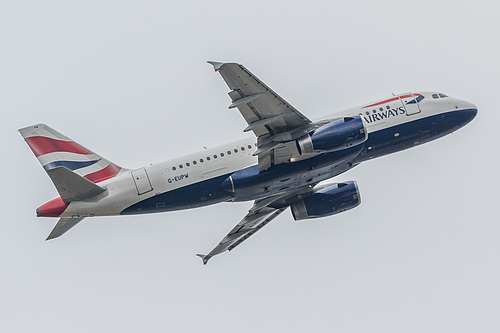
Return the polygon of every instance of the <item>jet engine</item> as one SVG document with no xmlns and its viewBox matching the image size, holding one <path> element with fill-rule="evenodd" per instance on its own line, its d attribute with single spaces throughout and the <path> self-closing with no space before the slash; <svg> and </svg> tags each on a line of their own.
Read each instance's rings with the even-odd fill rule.
<svg viewBox="0 0 500 333">
<path fill-rule="evenodd" d="M 357 183 L 353 181 L 331 185 L 326 185 L 322 187 L 317 187 L 312 195 L 306 197 L 291 205 L 291 208 L 293 216 L 296 221 L 300 220 L 323 217 L 334 215 L 356 207 L 361 203 L 360 195 L 358 190 Z"/>
<path fill-rule="evenodd" d="M 301 155 L 317 152 L 339 150 L 363 143 L 367 140 L 367 133 L 365 123 L 361 116 L 355 116 L 351 117 L 346 117 L 342 119 L 331 122 L 320 127 L 313 132 L 297 139 L 297 147 Z"/>
</svg>

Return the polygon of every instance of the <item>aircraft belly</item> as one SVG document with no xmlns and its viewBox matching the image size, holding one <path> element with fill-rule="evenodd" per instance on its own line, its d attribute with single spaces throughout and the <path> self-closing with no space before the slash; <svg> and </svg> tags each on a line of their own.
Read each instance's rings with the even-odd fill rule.
<svg viewBox="0 0 500 333">
<path fill-rule="evenodd" d="M 313 185 L 344 172 L 352 167 L 351 161 L 361 152 L 362 145 L 346 149 L 320 155 L 309 159 L 291 163 L 278 165 L 263 172 L 259 172 L 256 168 L 253 173 L 246 170 L 242 170 L 231 175 L 234 187 L 234 201 L 247 201 L 275 195 L 309 185 Z M 222 186 L 229 190 L 227 181 Z"/>
<path fill-rule="evenodd" d="M 420 118 L 410 122 L 400 124 L 370 133 L 367 141 L 361 145 L 339 151 L 322 154 L 312 158 L 296 162 L 278 165 L 262 172 L 258 171 L 257 165 L 246 167 L 238 171 L 215 176 L 207 179 L 208 174 L 198 178 L 191 183 L 173 189 L 169 189 L 133 204 L 123 210 L 120 214 L 138 214 L 169 211 L 200 207 L 226 201 L 249 201 L 278 194 L 308 185 L 312 185 L 345 172 L 362 161 L 412 147 L 447 134 L 455 130 L 463 121 L 462 117 L 455 111 L 424 118 Z"/>
<path fill-rule="evenodd" d="M 226 174 L 221 176 L 191 184 L 158 194 L 134 204 L 126 208 L 120 213 L 121 215 L 140 214 L 171 211 L 184 209 L 195 208 L 230 200 L 232 195 L 221 188 L 221 183 L 230 175 Z"/>
</svg>

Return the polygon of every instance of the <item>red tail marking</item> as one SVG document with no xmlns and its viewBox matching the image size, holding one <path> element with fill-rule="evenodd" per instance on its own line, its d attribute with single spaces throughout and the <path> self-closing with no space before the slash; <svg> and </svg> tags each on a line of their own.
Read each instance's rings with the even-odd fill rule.
<svg viewBox="0 0 500 333">
<path fill-rule="evenodd" d="M 37 211 L 37 215 L 40 217 L 58 217 L 65 211 L 69 204 L 70 203 L 64 203 L 60 197 L 46 203 L 38 208 Z"/>
<path fill-rule="evenodd" d="M 122 168 L 112 163 L 110 163 L 107 167 L 99 171 L 89 174 L 83 177 L 95 183 L 96 183 L 115 177 L 120 171 L 121 169 Z"/>
<path fill-rule="evenodd" d="M 58 140 L 46 137 L 40 136 L 26 138 L 25 140 L 37 158 L 38 157 L 49 153 L 58 152 L 67 152 L 81 154 L 92 154 L 93 152 L 86 148 L 73 141 L 68 141 Z"/>
</svg>

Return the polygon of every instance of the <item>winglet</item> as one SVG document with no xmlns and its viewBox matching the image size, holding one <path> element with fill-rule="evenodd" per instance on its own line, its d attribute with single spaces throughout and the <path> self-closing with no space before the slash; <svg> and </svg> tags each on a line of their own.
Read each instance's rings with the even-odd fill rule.
<svg viewBox="0 0 500 333">
<path fill-rule="evenodd" d="M 209 259 L 210 258 L 205 258 L 208 256 L 206 255 L 200 254 L 196 254 L 196 256 L 200 256 L 198 257 L 202 258 L 204 266 L 205 265 L 206 265 Z"/>
<path fill-rule="evenodd" d="M 213 65 L 215 71 L 217 72 L 224 63 L 212 61 L 208 61 L 206 62 L 212 65 Z"/>
</svg>

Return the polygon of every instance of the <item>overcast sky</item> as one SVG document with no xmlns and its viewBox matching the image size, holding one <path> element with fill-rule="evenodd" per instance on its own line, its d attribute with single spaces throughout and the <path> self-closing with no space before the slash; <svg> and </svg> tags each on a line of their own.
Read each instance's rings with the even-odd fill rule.
<svg viewBox="0 0 500 333">
<path fill-rule="evenodd" d="M 0 4 L 0 95 L 3 190 L 0 241 L 0 332 L 254 332 L 258 331 L 317 332 L 490 332 L 500 330 L 500 251 L 498 213 L 499 164 L 497 132 L 500 118 L 498 108 L 500 5 L 498 1 L 178 1 L 12 1 Z M 216 257 L 205 267 L 194 253 L 207 253 L 245 214 L 252 203 L 222 204 L 200 209 L 154 215 L 87 219 L 60 239 L 44 241 L 57 220 L 35 217 L 35 208 L 57 196 L 53 184 L 16 130 L 42 121 L 121 166 L 135 168 L 249 136 L 241 131 L 246 125 L 237 110 L 229 110 L 228 87 L 205 60 L 240 62 L 304 114 L 315 119 L 347 108 L 408 91 L 438 91 L 475 103 L 480 110 L 476 119 L 458 132 L 420 147 L 368 162 L 334 180 L 357 180 L 363 204 L 351 211 L 321 220 L 294 222 L 289 210 L 235 250 Z"/>
</svg>

